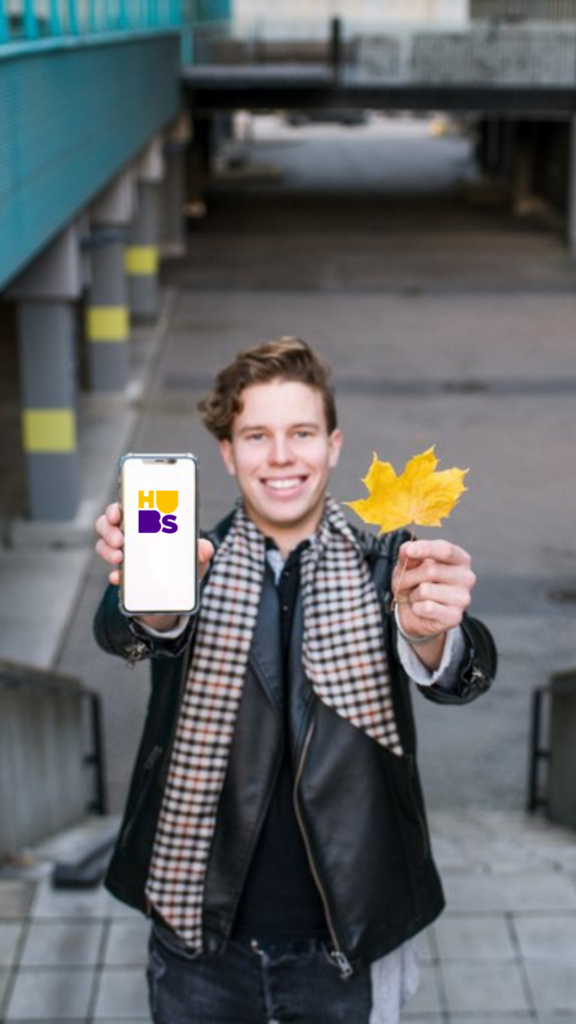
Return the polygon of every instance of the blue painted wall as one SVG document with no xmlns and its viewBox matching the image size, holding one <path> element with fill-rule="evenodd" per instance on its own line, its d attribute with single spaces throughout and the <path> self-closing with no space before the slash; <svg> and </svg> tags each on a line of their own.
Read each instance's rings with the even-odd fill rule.
<svg viewBox="0 0 576 1024">
<path fill-rule="evenodd" d="M 0 289 L 76 215 L 92 198 L 179 110 L 180 37 L 178 31 L 160 33 L 90 37 L 65 43 L 38 43 L 28 51 L 9 53 L 7 48 L 0 54 Z"/>
</svg>

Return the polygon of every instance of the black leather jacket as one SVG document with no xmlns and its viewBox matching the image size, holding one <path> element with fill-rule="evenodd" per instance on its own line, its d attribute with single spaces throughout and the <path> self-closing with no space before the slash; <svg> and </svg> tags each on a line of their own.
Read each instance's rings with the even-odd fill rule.
<svg viewBox="0 0 576 1024">
<path fill-rule="evenodd" d="M 442 910 L 445 899 L 432 857 L 421 789 L 415 761 L 416 741 L 408 680 L 396 656 L 393 617 L 390 613 L 390 577 L 398 546 L 408 535 L 397 533 L 377 538 L 358 532 L 382 605 L 397 722 L 405 755 L 393 755 L 320 701 L 303 677 L 292 679 L 291 738 L 295 775 L 295 805 L 313 875 L 320 890 L 334 947 L 344 973 L 381 957 L 429 924 Z M 269 618 L 277 606 L 263 594 L 257 621 L 207 873 L 204 902 L 204 949 L 217 952 L 229 936 L 253 851 L 272 795 L 286 737 L 274 693 L 279 677 L 280 644 L 270 643 L 278 624 Z M 95 636 L 104 649 L 132 660 L 149 655 L 152 659 L 152 691 L 120 835 L 107 873 L 106 886 L 119 899 L 147 913 L 144 890 L 185 678 L 193 642 L 194 622 L 177 641 L 154 639 L 118 611 L 117 588 L 109 587 L 95 617 Z M 496 666 L 496 652 L 490 635 L 482 624 L 467 616 L 463 625 L 468 646 L 456 688 L 447 693 L 437 686 L 421 689 L 426 698 L 445 704 L 467 703 L 489 688 Z M 296 609 L 292 644 L 301 646 L 301 610 Z M 209 537 L 217 547 L 229 527 L 230 516 Z"/>
</svg>

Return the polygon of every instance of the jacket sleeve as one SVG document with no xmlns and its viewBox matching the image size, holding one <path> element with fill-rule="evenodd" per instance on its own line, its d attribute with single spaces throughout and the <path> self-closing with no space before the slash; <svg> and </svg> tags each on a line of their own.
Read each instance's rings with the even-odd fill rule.
<svg viewBox="0 0 576 1024">
<path fill-rule="evenodd" d="M 441 704 L 462 704 L 471 702 L 489 689 L 495 676 L 497 668 L 497 651 L 491 634 L 483 623 L 465 614 L 461 624 L 465 639 L 465 651 L 458 672 L 458 679 L 448 688 L 443 688 L 441 683 L 435 683 L 430 686 L 418 686 L 419 691 L 429 700 Z M 378 539 L 383 553 L 388 559 L 388 567 L 387 594 L 384 602 L 389 606 L 391 598 L 391 578 L 400 545 L 409 538 L 407 531 L 401 530 Z"/>
<path fill-rule="evenodd" d="M 196 617 L 192 615 L 187 626 L 177 638 L 164 640 L 160 637 L 152 636 L 132 618 L 124 615 L 119 608 L 119 587 L 108 585 L 95 615 L 93 628 L 96 641 L 104 651 L 122 657 L 131 665 L 147 657 L 162 658 L 178 658 L 190 643 L 196 625 Z"/>
<path fill-rule="evenodd" d="M 495 676 L 497 668 L 497 653 L 493 639 L 489 631 L 483 623 L 469 616 L 465 615 L 461 625 L 466 643 L 466 649 L 458 671 L 458 679 L 449 690 L 442 688 L 441 684 L 434 684 L 428 687 L 418 687 L 421 693 L 428 699 L 436 703 L 447 704 L 461 704 L 471 702 L 489 689 Z"/>
</svg>

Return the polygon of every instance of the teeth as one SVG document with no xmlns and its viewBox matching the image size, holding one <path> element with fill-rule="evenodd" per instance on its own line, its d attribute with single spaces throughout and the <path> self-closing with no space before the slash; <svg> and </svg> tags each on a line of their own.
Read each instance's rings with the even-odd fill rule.
<svg viewBox="0 0 576 1024">
<path fill-rule="evenodd" d="M 297 478 L 290 478 L 292 479 L 276 480 L 268 480 L 266 485 L 274 489 L 288 489 L 298 485 L 301 481 Z"/>
</svg>

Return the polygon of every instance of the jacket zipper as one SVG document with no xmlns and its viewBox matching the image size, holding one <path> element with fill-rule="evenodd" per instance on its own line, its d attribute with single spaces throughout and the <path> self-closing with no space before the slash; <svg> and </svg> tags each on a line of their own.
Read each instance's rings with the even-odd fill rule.
<svg viewBox="0 0 576 1024">
<path fill-rule="evenodd" d="M 130 648 L 126 658 L 126 663 L 128 667 L 133 668 L 135 667 L 136 663 L 142 659 L 147 650 L 146 644 L 140 640 L 136 640 Z"/>
<path fill-rule="evenodd" d="M 350 962 L 341 948 L 334 924 L 326 892 L 323 886 L 313 859 L 310 842 L 305 827 L 298 800 L 298 789 L 302 775 L 304 764 L 312 737 L 315 726 L 312 722 L 306 735 L 298 765 L 294 785 L 293 798 L 296 817 L 304 843 L 308 861 L 312 875 L 319 892 L 324 908 L 326 919 L 332 942 L 334 948 L 330 951 L 330 957 L 339 969 L 342 979 L 347 980 L 354 972 Z"/>
</svg>

